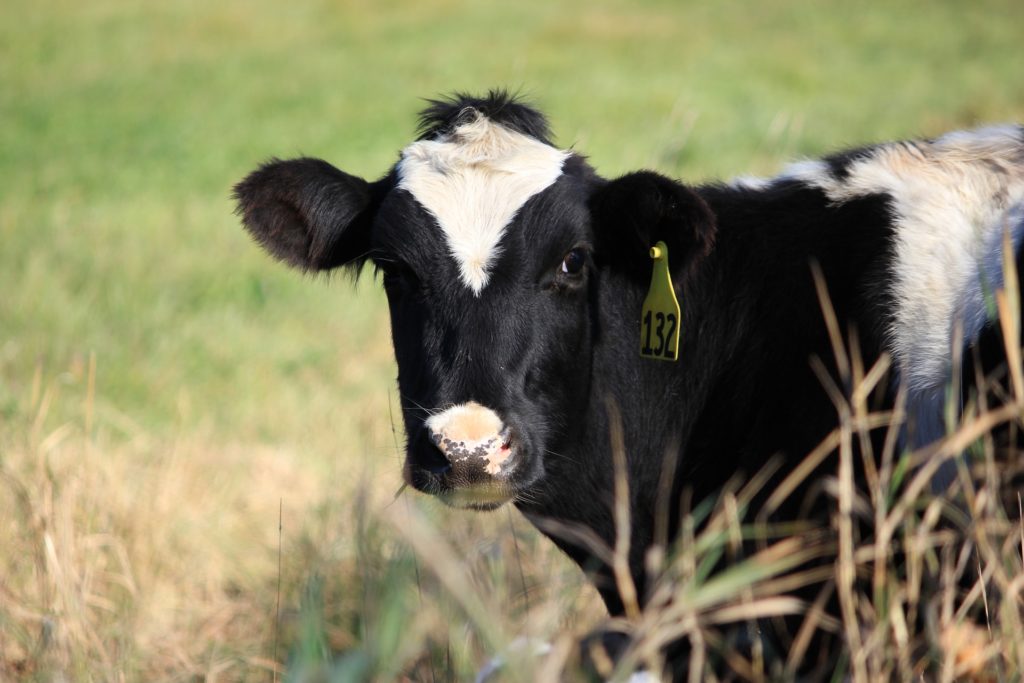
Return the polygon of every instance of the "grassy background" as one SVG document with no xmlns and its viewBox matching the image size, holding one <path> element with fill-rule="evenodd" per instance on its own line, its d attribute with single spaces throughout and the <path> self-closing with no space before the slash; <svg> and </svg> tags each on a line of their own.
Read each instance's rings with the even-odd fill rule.
<svg viewBox="0 0 1024 683">
<path fill-rule="evenodd" d="M 689 179 L 770 172 L 786 159 L 879 139 L 930 134 L 986 122 L 1024 120 L 1024 5 L 1015 0 L 879 3 L 608 1 L 486 3 L 467 0 L 129 3 L 121 0 L 43 1 L 0 4 L 0 657 L 0 676 L 69 674 L 72 679 L 247 678 L 264 676 L 279 661 L 321 661 L 330 650 L 358 653 L 338 666 L 427 677 L 445 668 L 468 674 L 486 659 L 486 625 L 444 616 L 464 611 L 387 521 L 397 508 L 440 524 L 489 610 L 508 615 L 493 640 L 524 631 L 584 628 L 601 612 L 577 573 L 514 514 L 456 515 L 410 495 L 387 507 L 400 482 L 401 456 L 391 424 L 393 375 L 383 297 L 374 282 L 303 277 L 275 265 L 246 239 L 231 211 L 230 186 L 265 157 L 312 154 L 369 178 L 383 173 L 412 134 L 421 98 L 458 90 L 521 89 L 549 113 L 559 144 L 578 147 L 608 176 L 644 166 Z M 283 628 L 275 629 L 279 577 Z"/>
</svg>

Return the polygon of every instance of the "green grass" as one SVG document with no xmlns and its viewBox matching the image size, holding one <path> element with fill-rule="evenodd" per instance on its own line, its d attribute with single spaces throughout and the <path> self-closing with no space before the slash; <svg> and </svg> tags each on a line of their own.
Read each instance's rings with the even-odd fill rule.
<svg viewBox="0 0 1024 683">
<path fill-rule="evenodd" d="M 38 358 L 55 371 L 80 354 L 98 354 L 102 401 L 114 401 L 149 428 L 173 426 L 182 396 L 218 429 L 288 440 L 298 424 L 276 429 L 281 413 L 312 409 L 295 387 L 296 373 L 307 373 L 316 390 L 346 394 L 386 386 L 386 353 L 377 355 L 368 381 L 354 388 L 338 370 L 367 346 L 386 345 L 381 298 L 371 286 L 354 294 L 345 282 L 326 287 L 275 267 L 247 241 L 231 214 L 230 187 L 259 161 L 271 155 L 316 154 L 368 178 L 382 174 L 411 135 L 420 99 L 457 89 L 520 88 L 546 107 L 562 145 L 577 145 L 609 176 L 643 165 L 692 179 L 769 172 L 785 159 L 871 140 L 936 132 L 980 122 L 1024 119 L 1024 81 L 1019 76 L 1024 9 L 1017 2 L 947 3 L 718 3 L 688 7 L 673 2 L 547 3 L 302 3 L 286 9 L 273 3 L 178 3 L 158 8 L 104 1 L 15 3 L 0 10 L 0 237 L 0 328 L 4 335 L 4 384 L 24 387 Z"/>
<path fill-rule="evenodd" d="M 136 576 L 132 589 L 96 589 L 114 603 L 84 608 L 81 628 L 115 644 L 102 657 L 95 646 L 73 651 L 74 632 L 44 665 L 98 680 L 124 673 L 128 680 L 201 673 L 226 660 L 229 679 L 263 675 L 251 658 L 270 658 L 276 597 L 278 503 L 285 508 L 282 611 L 315 635 L 282 628 L 282 662 L 294 643 L 315 643 L 321 628 L 327 649 L 363 652 L 345 667 L 408 666 L 422 674 L 452 664 L 462 678 L 481 664 L 487 649 L 439 616 L 457 609 L 391 526 L 375 521 L 400 483 L 400 457 L 389 419 L 394 377 L 383 296 L 373 281 L 303 277 L 272 263 L 241 231 L 229 197 L 231 185 L 266 157 L 312 154 L 369 178 L 382 174 L 412 135 L 421 98 L 457 90 L 520 89 L 548 112 L 559 144 L 578 148 L 607 176 L 646 166 L 691 180 L 770 172 L 787 159 L 880 139 L 924 135 L 985 122 L 1024 120 L 1024 5 L 1016 0 L 875 3 L 610 1 L 484 3 L 465 0 L 133 3 L 117 0 L 45 1 L 0 4 L 0 475 L 22 498 L 0 488 L 0 542 L 36 558 L 44 531 L 27 520 L 44 519 L 68 535 L 59 558 L 110 573 L 124 555 Z M 59 622 L 70 614 L 51 588 L 32 588 L 52 565 L 14 561 L 0 582 L 0 661 L 29 661 L 40 624 L 25 616 L 25 605 Z M 595 615 L 593 594 L 570 610 L 582 583 L 572 567 L 515 519 L 529 554 L 526 582 L 564 577 L 530 608 L 552 604 L 546 629 L 557 627 L 560 611 Z M 439 510 L 427 503 L 423 513 L 448 529 L 460 553 L 497 542 L 503 558 L 513 557 L 505 514 L 477 517 Z M 483 560 L 470 569 L 514 633 L 525 610 L 505 563 Z M 409 618 L 414 635 L 435 634 L 434 662 L 393 636 L 369 639 L 375 616 Z M 353 503 L 362 487 L 375 546 L 359 546 Z M 178 636 L 138 638 L 117 623 L 142 624 L 147 618 Z M 417 583 L 433 606 L 418 622 L 413 594 L 381 587 Z M 321 599 L 300 609 L 302 591 L 319 574 Z M 355 587 L 374 596 L 373 606 L 352 603 Z M 72 542 L 94 543 L 109 541 L 98 557 Z M 237 616 L 218 627 L 213 605 Z"/>
</svg>

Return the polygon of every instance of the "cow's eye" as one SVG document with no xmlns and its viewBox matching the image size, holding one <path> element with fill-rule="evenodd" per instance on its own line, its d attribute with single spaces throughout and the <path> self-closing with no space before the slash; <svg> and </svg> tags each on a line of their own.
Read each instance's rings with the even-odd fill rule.
<svg viewBox="0 0 1024 683">
<path fill-rule="evenodd" d="M 567 253 L 563 259 L 561 266 L 561 272 L 568 275 L 575 275 L 581 273 L 586 261 L 586 253 L 584 249 L 580 248 L 574 248 Z"/>
<path fill-rule="evenodd" d="M 383 283 L 386 291 L 398 291 L 415 290 L 420 286 L 420 282 L 413 270 L 404 264 L 398 261 L 388 261 L 382 269 L 383 273 Z"/>
</svg>

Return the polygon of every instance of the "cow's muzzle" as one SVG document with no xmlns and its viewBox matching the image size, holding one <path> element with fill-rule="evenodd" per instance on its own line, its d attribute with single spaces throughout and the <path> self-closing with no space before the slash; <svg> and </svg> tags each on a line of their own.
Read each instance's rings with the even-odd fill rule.
<svg viewBox="0 0 1024 683">
<path fill-rule="evenodd" d="M 442 497 L 447 503 L 457 507 L 492 509 L 513 498 L 517 492 L 512 478 L 519 460 L 513 428 L 504 423 L 494 411 L 475 402 L 469 402 L 454 406 L 429 418 L 425 423 L 426 435 L 442 456 L 428 474 L 406 471 L 411 483 L 418 488 Z"/>
</svg>

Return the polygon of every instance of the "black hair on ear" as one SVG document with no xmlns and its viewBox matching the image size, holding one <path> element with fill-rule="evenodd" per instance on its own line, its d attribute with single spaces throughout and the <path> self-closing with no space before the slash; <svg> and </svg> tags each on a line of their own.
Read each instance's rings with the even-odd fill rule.
<svg viewBox="0 0 1024 683">
<path fill-rule="evenodd" d="M 365 262 L 370 246 L 370 230 L 379 192 L 375 185 L 355 176 L 343 172 L 323 160 L 311 158 L 300 158 L 284 161 L 273 159 L 262 165 L 235 186 L 233 195 L 244 226 L 257 242 L 273 256 L 294 267 L 308 271 L 323 270 L 350 265 L 358 269 Z"/>
<path fill-rule="evenodd" d="M 683 272 L 709 253 L 714 245 L 716 226 L 714 215 L 704 200 L 686 185 L 650 171 L 638 171 L 608 182 L 597 189 L 590 200 L 591 215 L 597 236 L 597 257 L 612 266 L 621 268 L 630 274 L 646 277 L 650 274 L 649 248 L 659 241 L 664 241 L 668 247 L 673 272 Z"/>
</svg>

